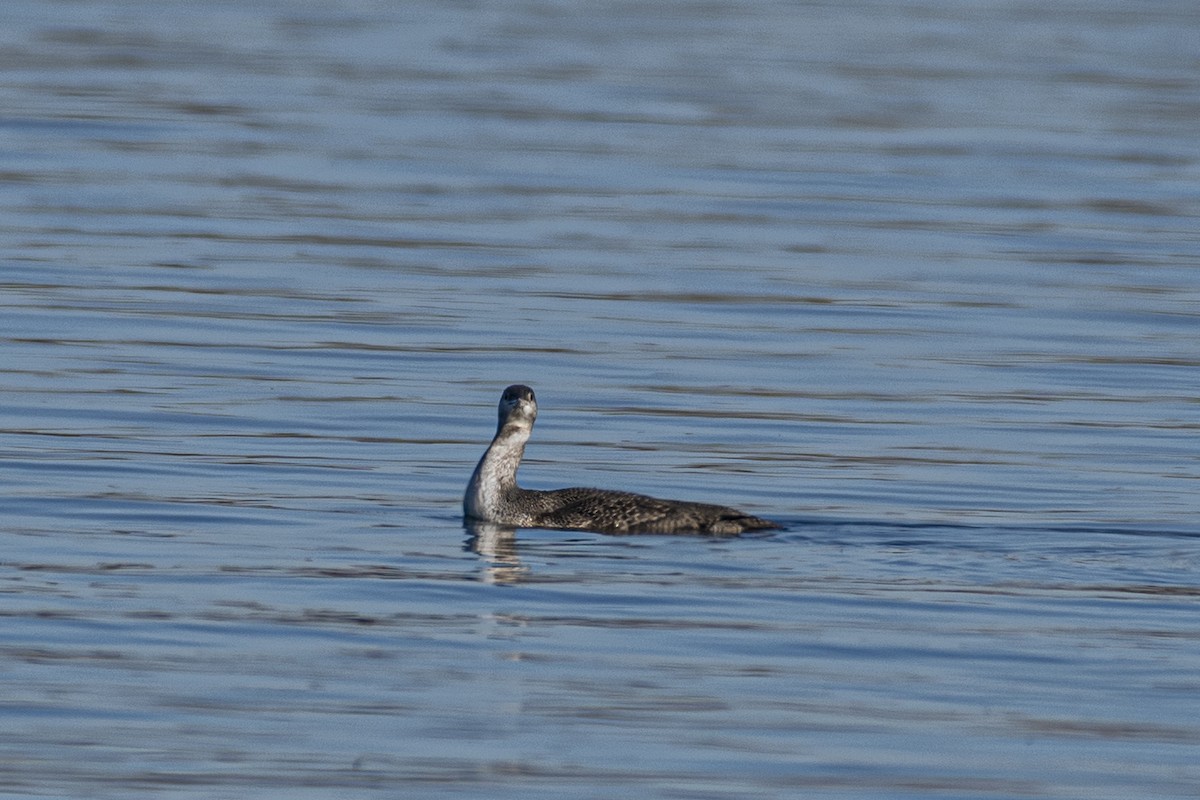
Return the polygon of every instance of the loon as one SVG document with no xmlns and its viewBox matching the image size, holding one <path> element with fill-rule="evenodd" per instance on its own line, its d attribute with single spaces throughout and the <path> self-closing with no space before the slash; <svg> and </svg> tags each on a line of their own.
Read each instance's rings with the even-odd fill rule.
<svg viewBox="0 0 1200 800">
<path fill-rule="evenodd" d="M 463 499 L 464 516 L 468 519 L 514 527 L 570 529 L 617 534 L 662 534 L 695 533 L 715 535 L 736 535 L 746 531 L 781 528 L 779 524 L 721 505 L 661 499 L 633 493 L 578 487 L 547 491 L 524 489 L 517 484 L 517 473 L 537 415 L 537 404 L 533 389 L 518 383 L 505 389 L 499 403 L 497 433 L 472 474 Z"/>
</svg>

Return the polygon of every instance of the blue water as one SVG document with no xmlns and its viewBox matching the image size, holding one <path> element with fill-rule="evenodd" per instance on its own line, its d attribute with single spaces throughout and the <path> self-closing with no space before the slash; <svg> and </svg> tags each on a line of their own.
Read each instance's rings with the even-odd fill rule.
<svg viewBox="0 0 1200 800">
<path fill-rule="evenodd" d="M 1200 515 L 1196 333 L 1200 318 L 1199 10 L 1190 3 L 750 3 L 262 3 L 18 2 L 5 5 L 0 51 L 0 789 L 3 797 L 972 798 L 1193 798 L 1200 789 Z M 493 431 L 499 391 L 514 381 L 535 386 L 542 411 L 521 475 L 527 486 L 593 485 L 735 505 L 785 523 L 784 531 L 729 540 L 463 529 L 460 492 Z"/>
</svg>

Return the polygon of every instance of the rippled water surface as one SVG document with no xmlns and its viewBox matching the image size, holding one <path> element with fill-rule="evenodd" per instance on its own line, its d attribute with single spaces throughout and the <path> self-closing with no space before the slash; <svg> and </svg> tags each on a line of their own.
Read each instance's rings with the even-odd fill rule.
<svg viewBox="0 0 1200 800">
<path fill-rule="evenodd" d="M 1193 798 L 1200 787 L 1200 404 L 1200 145 L 1200 12 L 1192 1 L 721 3 L 30 2 L 5 5 L 0 62 L 0 795 L 17 797 L 964 798 Z M 518 380 L 537 388 L 542 412 L 522 475 L 528 486 L 594 485 L 733 504 L 785 523 L 784 531 L 731 539 L 463 529 L 460 492 L 493 431 L 499 391 Z"/>
</svg>

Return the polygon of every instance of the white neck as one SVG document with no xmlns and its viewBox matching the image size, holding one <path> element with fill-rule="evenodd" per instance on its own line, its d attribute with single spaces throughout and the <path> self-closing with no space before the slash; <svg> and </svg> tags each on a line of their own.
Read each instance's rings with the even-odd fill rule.
<svg viewBox="0 0 1200 800">
<path fill-rule="evenodd" d="M 532 424 L 524 421 L 514 421 L 507 424 L 501 424 L 492 442 L 481 458 L 470 479 L 464 497 L 463 506 L 465 516 L 476 519 L 496 521 L 497 512 L 506 496 L 511 495 L 517 488 L 517 471 L 520 465 L 526 444 L 532 432 Z"/>
</svg>

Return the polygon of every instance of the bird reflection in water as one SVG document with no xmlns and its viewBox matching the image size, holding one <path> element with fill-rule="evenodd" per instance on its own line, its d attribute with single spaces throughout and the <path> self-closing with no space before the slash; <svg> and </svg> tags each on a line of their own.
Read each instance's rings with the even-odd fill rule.
<svg viewBox="0 0 1200 800">
<path fill-rule="evenodd" d="M 518 584 L 529 574 L 529 568 L 521 562 L 517 551 L 516 528 L 478 520 L 467 519 L 463 524 L 468 536 L 464 549 L 477 554 L 488 562 L 483 571 L 484 580 L 489 583 L 502 584 Z"/>
</svg>

